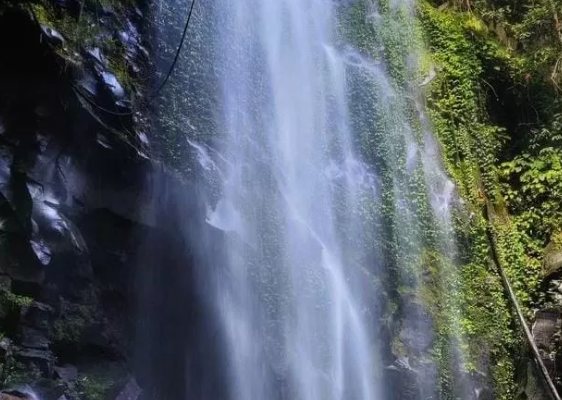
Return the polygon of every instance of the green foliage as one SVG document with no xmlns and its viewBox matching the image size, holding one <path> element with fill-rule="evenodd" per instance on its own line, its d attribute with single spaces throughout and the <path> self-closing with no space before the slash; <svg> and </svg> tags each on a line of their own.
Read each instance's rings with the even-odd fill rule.
<svg viewBox="0 0 562 400">
<path fill-rule="evenodd" d="M 12 387 L 20 385 L 27 384 L 31 381 L 35 380 L 39 377 L 38 371 L 31 371 L 24 363 L 16 362 L 11 358 L 3 361 L 2 366 L 2 378 L 0 383 L 4 387 Z"/>
<path fill-rule="evenodd" d="M 55 342 L 74 343 L 80 343 L 83 333 L 93 322 L 97 320 L 95 306 L 91 303 L 82 304 L 72 303 L 62 298 L 61 305 L 61 315 L 58 319 L 54 321 L 53 328 L 53 339 Z"/>
<path fill-rule="evenodd" d="M 77 393 L 79 398 L 87 400 L 102 400 L 107 397 L 108 392 L 110 391 L 114 384 L 114 382 L 110 380 L 100 378 L 100 377 L 92 375 L 81 375 L 77 381 L 76 387 Z"/>
<path fill-rule="evenodd" d="M 562 206 L 560 200 L 562 193 L 562 113 L 555 113 L 548 124 L 534 130 L 528 146 L 523 151 L 512 159 L 501 164 L 500 171 L 503 192 L 506 198 L 508 207 L 514 215 L 514 222 L 526 239 L 527 251 L 537 259 L 541 257 L 544 248 L 562 223 Z"/>
<path fill-rule="evenodd" d="M 431 355 L 439 370 L 440 396 L 445 399 L 455 398 L 455 375 L 457 370 L 489 372 L 495 383 L 496 399 L 511 399 L 514 395 L 514 355 L 518 345 L 501 280 L 491 260 L 487 232 L 489 227 L 482 211 L 489 199 L 499 206 L 503 204 L 497 170 L 497 164 L 508 138 L 507 129 L 491 122 L 487 115 L 486 96 L 489 86 L 484 77 L 488 72 L 513 74 L 511 56 L 504 46 L 489 38 L 487 25 L 474 15 L 438 10 L 428 3 L 419 4 L 420 24 L 415 21 L 412 11 L 382 2 L 375 24 L 365 16 L 372 11 L 365 2 L 356 2 L 343 18 L 346 36 L 367 56 L 384 64 L 392 78 L 390 85 L 397 96 L 380 101 L 385 95 L 384 89 L 374 86 L 371 93 L 366 93 L 369 82 L 362 82 L 352 89 L 353 103 L 372 111 L 372 125 L 357 123 L 355 130 L 361 132 L 363 156 L 377 166 L 383 183 L 382 202 L 376 210 L 385 232 L 383 247 L 390 262 L 397 296 L 403 299 L 412 298 L 431 314 L 436 336 Z M 432 123 L 442 145 L 447 169 L 456 182 L 461 195 L 466 201 L 464 208 L 457 210 L 454 228 L 461 245 L 459 260 L 444 244 L 449 233 L 432 214 L 427 195 L 427 178 L 421 170 L 408 171 L 406 167 L 406 142 L 420 139 L 423 130 L 415 103 L 408 100 L 412 95 L 411 85 L 432 69 L 438 72 L 427 93 Z M 512 224 L 499 221 L 492 228 L 497 232 L 504 262 L 525 307 L 529 306 L 538 280 L 537 269 L 527 269 L 529 263 L 525 253 L 524 239 Z M 396 127 L 406 120 L 412 130 L 410 138 Z M 408 350 L 395 338 L 392 349 L 399 355 Z M 431 55 L 424 54 L 420 31 L 425 35 Z M 459 349 L 465 353 L 461 358 L 453 349 Z M 361 115 L 359 111 L 353 110 L 352 115 Z M 361 121 L 370 121 L 367 114 Z"/>
<path fill-rule="evenodd" d="M 545 245 L 553 232 L 559 227 L 562 220 L 562 204 L 560 200 L 562 196 L 562 149 L 552 147 L 544 147 L 535 155 L 524 153 L 501 165 L 502 176 L 505 180 L 503 187 L 510 209 L 516 213 L 518 227 L 530 236 L 541 240 L 541 245 Z"/>
<path fill-rule="evenodd" d="M 562 3 L 550 0 L 525 0 L 515 3 L 502 0 L 475 0 L 453 5 L 443 4 L 441 12 L 435 13 L 442 18 L 455 18 L 459 23 L 465 42 L 473 45 L 473 59 L 480 65 L 479 80 L 473 83 L 481 88 L 473 91 L 480 98 L 476 108 L 480 111 L 480 120 L 486 121 L 488 114 L 499 120 L 497 111 L 507 113 L 502 122 L 507 128 L 501 132 L 502 140 L 496 140 L 496 150 L 491 158 L 485 158 L 488 144 L 480 151 L 479 160 L 486 160 L 486 166 L 479 161 L 486 195 L 502 208 L 504 202 L 513 217 L 508 224 L 510 233 L 504 232 L 511 240 L 516 240 L 515 247 L 529 256 L 525 260 L 523 256 L 505 258 L 526 265 L 512 268 L 516 270 L 527 269 L 529 284 L 518 293 L 518 297 L 527 298 L 527 305 L 540 301 L 536 293 L 538 268 L 543 248 L 547 244 L 554 229 L 562 223 L 562 217 L 559 205 L 560 181 L 558 177 L 560 169 L 560 146 L 562 142 L 562 115 L 560 111 L 561 103 L 559 96 L 562 72 L 562 40 L 560 18 Z M 478 144 L 484 143 L 481 136 L 470 132 L 471 137 L 476 138 Z M 490 107 L 494 102 L 503 103 L 499 108 Z M 525 275 L 521 271 L 513 276 L 521 277 Z"/>
<path fill-rule="evenodd" d="M 127 11 L 135 5 L 135 1 L 116 2 L 111 0 L 88 0 L 84 5 L 78 19 L 74 19 L 66 13 L 57 13 L 51 4 L 46 1 L 37 2 L 31 6 L 36 17 L 41 24 L 51 27 L 61 33 L 65 39 L 64 46 L 56 50 L 67 62 L 80 65 L 84 59 L 79 55 L 83 49 L 99 48 L 107 61 L 109 69 L 117 78 L 124 88 L 133 91 L 140 88 L 141 82 L 131 74 L 125 54 L 125 49 L 115 37 L 108 37 L 107 32 L 112 33 L 122 29 L 125 24 L 124 16 Z M 108 20 L 111 24 L 108 28 L 102 26 L 98 16 L 102 7 L 110 7 L 115 10 L 112 18 Z"/>
<path fill-rule="evenodd" d="M 378 167 L 383 183 L 382 203 L 377 211 L 386 235 L 383 247 L 393 269 L 393 283 L 398 285 L 396 295 L 403 299 L 412 298 L 431 315 L 436 336 L 430 355 L 438 367 L 440 396 L 444 399 L 455 399 L 456 371 L 486 371 L 490 362 L 498 399 L 513 398 L 514 388 L 513 354 L 516 341 L 501 281 L 489 262 L 489 245 L 487 241 L 487 224 L 480 212 L 487 195 L 500 196 L 495 164 L 506 138 L 506 130 L 491 123 L 483 112 L 479 78 L 484 69 L 481 57 L 501 66 L 506 56 L 502 48 L 491 42 L 485 45 L 473 40 L 473 33 L 487 31 L 480 20 L 441 12 L 426 4 L 421 5 L 421 26 L 415 21 L 412 11 L 382 3 L 376 25 L 364 16 L 369 10 L 365 2 L 357 2 L 346 17 L 347 35 L 368 57 L 383 62 L 393 79 L 390 83 L 397 96 L 380 102 L 385 94 L 381 88 L 373 86 L 371 97 L 365 93 L 366 84 L 359 84 L 357 99 L 351 103 L 373 111 L 372 126 L 358 125 L 365 157 Z M 420 122 L 417 105 L 407 99 L 412 97 L 411 85 L 432 69 L 439 72 L 428 93 L 432 120 L 443 146 L 447 168 L 458 184 L 461 193 L 468 202 L 465 210 L 459 210 L 455 226 L 462 243 L 467 243 L 466 253 L 459 261 L 445 244 L 450 234 L 432 214 L 427 193 L 427 178 L 422 170 L 408 171 L 406 167 L 406 141 L 415 139 L 421 147 L 424 127 Z M 432 57 L 422 51 L 421 27 L 428 39 Z M 408 351 L 396 337 L 392 346 L 397 355 Z M 405 119 L 412 130 L 410 138 L 398 128 Z M 517 263 L 512 270 L 519 271 L 524 262 L 515 256 Z M 474 213 L 474 220 L 467 224 L 466 215 Z M 459 350 L 465 353 L 462 357 L 455 353 Z M 521 276 L 512 274 L 519 283 Z"/>
<path fill-rule="evenodd" d="M 462 294 L 461 307 L 462 311 L 461 325 L 469 350 L 469 364 L 477 369 L 485 368 L 480 357 L 489 358 L 497 399 L 509 399 L 514 397 L 514 362 L 519 344 L 498 272 L 490 256 L 490 245 L 487 238 L 488 229 L 495 233 L 499 255 L 519 299 L 530 317 L 530 306 L 536 301 L 540 272 L 537 261 L 528 256 L 527 239 L 513 222 L 506 217 L 498 164 L 503 151 L 510 138 L 507 129 L 491 122 L 487 107 L 490 90 L 489 75 L 503 74 L 508 81 L 516 77 L 518 61 L 502 44 L 489 36 L 489 27 L 473 14 L 438 8 L 423 2 L 420 6 L 421 20 L 427 40 L 439 73 L 428 94 L 432 120 L 443 148 L 447 169 L 454 178 L 465 201 L 465 211 L 457 216 L 456 225 L 457 234 L 463 246 L 460 290 Z M 483 208 L 488 205 L 498 210 L 498 214 L 491 222 L 484 219 Z"/>
<path fill-rule="evenodd" d="M 519 72 L 529 80 L 547 82 L 559 90 L 562 79 L 562 66 L 560 62 L 562 55 L 562 41 L 560 21 L 560 16 L 562 12 L 562 4 L 555 0 L 523 0 L 516 3 L 510 3 L 503 0 L 475 0 L 472 8 L 486 23 L 500 40 L 519 56 Z"/>
<path fill-rule="evenodd" d="M 29 297 L 15 294 L 7 290 L 3 289 L 0 292 L 0 307 L 13 311 L 17 311 L 22 308 L 30 306 L 33 301 L 33 299 Z"/>
<path fill-rule="evenodd" d="M 347 40 L 353 43 L 360 51 L 376 61 L 384 62 L 385 66 L 393 79 L 391 84 L 398 89 L 403 88 L 413 80 L 418 80 L 427 67 L 422 61 L 420 64 L 422 68 L 418 70 L 420 60 L 413 59 L 414 54 L 421 57 L 423 62 L 422 45 L 422 32 L 414 17 L 413 12 L 406 4 L 401 4 L 391 7 L 388 1 L 381 2 L 379 10 L 375 10 L 368 2 L 358 1 L 350 9 L 345 9 L 344 14 L 341 18 L 341 29 Z"/>
<path fill-rule="evenodd" d="M 436 342 L 432 350 L 439 367 L 443 399 L 453 393 L 450 344 L 458 342 L 466 353 L 465 370 L 490 371 L 495 383 L 496 399 L 512 399 L 515 395 L 515 360 L 522 347 L 496 266 L 492 260 L 488 232 L 495 236 L 498 256 L 528 318 L 532 317 L 531 309 L 540 301 L 540 258 L 544 247 L 556 227 L 561 225 L 561 167 L 562 117 L 555 95 L 558 76 L 554 73 L 559 67 L 560 45 L 553 22 L 558 12 L 549 0 L 522 2 L 521 7 L 499 0 L 477 1 L 438 5 L 422 2 L 418 7 L 420 22 L 431 56 L 421 53 L 420 30 L 410 11 L 383 1 L 374 13 L 367 2 L 356 2 L 343 18 L 345 35 L 366 55 L 383 63 L 392 77 L 393 90 L 405 99 L 410 94 L 407 86 L 431 69 L 438 72 L 427 93 L 432 123 L 441 144 L 447 170 L 454 179 L 465 204 L 456 212 L 454 228 L 461 245 L 459 274 L 454 270 L 455 260 L 444 259 L 438 245 L 440 232 L 428 212 L 423 177 L 404 174 L 404 148 L 393 128 L 397 120 L 408 120 L 417 139 L 420 128 L 416 121 L 415 108 L 408 101 L 392 102 L 387 108 L 378 101 L 385 94 L 377 87 L 369 97 L 362 93 L 354 102 L 368 108 L 372 102 L 372 126 L 360 126 L 364 156 L 378 166 L 384 187 L 398 189 L 384 192 L 378 215 L 388 233 L 383 246 L 392 263 L 399 286 L 396 293 L 402 297 L 417 295 L 417 301 L 430 311 L 435 324 Z M 409 209 L 396 212 L 397 192 L 412 200 Z M 526 120 L 524 109 L 530 109 L 540 122 Z M 406 350 L 396 339 L 392 347 L 398 354 Z M 492 209 L 491 221 L 485 219 L 484 208 Z M 415 66 L 407 59 L 417 53 L 419 57 Z M 366 14 L 376 14 L 376 24 Z"/>
</svg>

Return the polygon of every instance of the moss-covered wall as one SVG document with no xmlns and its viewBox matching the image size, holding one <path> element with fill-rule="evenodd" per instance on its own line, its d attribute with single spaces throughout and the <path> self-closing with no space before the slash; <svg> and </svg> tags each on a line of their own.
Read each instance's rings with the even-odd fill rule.
<svg viewBox="0 0 562 400">
<path fill-rule="evenodd" d="M 406 357 L 422 371 L 428 363 L 437 365 L 436 376 L 419 385 L 423 390 L 433 378 L 440 399 L 465 398 L 476 387 L 488 389 L 492 385 L 497 399 L 512 399 L 515 392 L 515 369 L 513 357 L 517 347 L 512 318 L 501 281 L 492 261 L 488 239 L 488 224 L 484 216 L 486 197 L 483 176 L 487 175 L 484 160 L 491 166 L 498 148 L 495 142 L 502 130 L 490 124 L 480 108 L 478 86 L 479 60 L 473 44 L 457 20 L 443 19 L 443 13 L 424 3 L 357 1 L 342 14 L 342 34 L 357 47 L 363 56 L 374 61 L 389 78 L 389 89 L 365 80 L 356 91 L 352 83 L 352 113 L 359 118 L 354 127 L 362 139 L 360 144 L 365 158 L 375 165 L 382 181 L 382 203 L 375 206 L 381 225 L 380 240 L 387 262 L 386 286 L 392 302 L 398 305 L 389 312 L 397 323 L 393 329 L 393 354 Z M 430 197 L 446 183 L 446 176 L 439 176 L 439 160 L 432 166 L 429 159 L 411 162 L 412 147 L 423 158 L 430 145 L 427 138 L 434 131 L 443 147 L 446 170 L 454 179 L 463 204 L 451 204 L 453 211 L 450 228 L 432 209 Z M 435 332 L 429 347 L 420 352 L 408 347 L 403 332 L 409 320 L 419 320 L 420 316 L 410 312 L 411 302 L 417 306 Z M 521 296 L 531 292 L 532 283 L 522 279 L 520 274 L 525 262 L 523 250 L 509 244 L 510 271 Z M 513 231 L 502 231 L 499 241 L 513 238 Z M 507 229 L 508 224 L 498 224 L 498 229 Z M 367 108 L 373 116 L 360 114 Z M 497 179 L 488 186 L 498 187 Z M 384 99 L 390 89 L 394 95 Z M 423 335 L 421 325 L 418 334 Z"/>
<path fill-rule="evenodd" d="M 377 212 L 383 228 L 381 241 L 390 266 L 389 292 L 398 306 L 390 312 L 399 319 L 404 299 L 415 293 L 415 301 L 430 313 L 436 336 L 430 355 L 439 367 L 438 383 L 441 398 L 460 398 L 458 369 L 463 370 L 473 377 L 484 375 L 491 377 L 495 399 L 512 399 L 518 397 L 524 389 L 520 387 L 525 378 L 517 371 L 527 362 L 528 352 L 501 281 L 494 251 L 515 290 L 529 323 L 533 322 L 533 310 L 545 306 L 544 281 L 541 267 L 544 249 L 561 224 L 560 202 L 554 198 L 560 193 L 560 154 L 555 146 L 560 140 L 560 114 L 556 83 L 557 59 L 553 54 L 561 55 L 555 20 L 557 6 L 547 2 L 514 7 L 496 1 L 465 3 L 434 2 L 358 1 L 346 9 L 341 18 L 343 35 L 357 47 L 361 53 L 381 65 L 391 78 L 390 85 L 402 100 L 391 99 L 389 108 L 374 107 L 371 118 L 366 117 L 354 127 L 361 135 L 364 156 L 376 165 L 386 188 L 398 186 L 413 202 L 411 210 L 417 217 L 410 220 L 395 209 L 397 199 L 392 190 L 383 193 L 381 208 Z M 419 93 L 430 118 L 430 128 L 439 140 L 446 171 L 455 182 L 461 202 L 453 210 L 453 226 L 457 251 L 452 255 L 439 246 L 439 238 L 443 233 L 428 209 L 427 179 L 403 169 L 404 144 L 396 126 L 406 119 L 420 147 L 425 127 L 419 116 Z M 356 95 L 352 104 L 360 104 L 362 109 L 380 101 L 382 90 L 375 88 L 371 94 Z M 394 332 L 394 353 L 407 354 L 398 334 Z M 536 34 L 537 25 L 543 34 Z"/>
<path fill-rule="evenodd" d="M 467 354 L 479 358 L 484 348 L 494 379 L 497 398 L 514 398 L 520 391 L 516 384 L 524 378 L 515 376 L 517 364 L 525 359 L 527 351 L 499 278 L 497 267 L 492 259 L 488 232 L 494 237 L 499 258 L 525 312 L 528 323 L 533 321 L 533 310 L 543 306 L 541 262 L 544 247 L 548 242 L 552 227 L 561 223 L 557 207 L 545 193 L 547 184 L 557 194 L 559 154 L 546 143 L 537 143 L 537 133 L 557 114 L 550 106 L 558 101 L 554 88 L 546 83 L 546 76 L 536 71 L 547 70 L 552 57 L 544 56 L 541 67 L 537 65 L 536 55 L 508 35 L 500 22 L 490 18 L 490 11 L 497 10 L 498 2 L 479 3 L 474 10 L 464 4 L 418 2 L 418 15 L 437 75 L 426 95 L 435 132 L 440 140 L 447 169 L 457 184 L 470 218 L 458 214 L 457 233 L 462 247 L 461 270 L 461 289 L 463 297 L 463 327 L 472 351 Z M 555 31 L 551 30 L 542 37 L 545 53 L 553 51 L 546 44 Z M 529 122 L 527 109 L 536 106 L 536 119 Z M 508 182 L 505 175 L 520 175 Z M 538 154 L 539 162 L 528 153 Z M 524 161 L 519 161 L 519 152 L 523 153 Z M 550 104 L 544 102 L 545 97 L 550 98 Z"/>
<path fill-rule="evenodd" d="M 480 101 L 480 90 L 482 65 L 477 55 L 482 46 L 471 37 L 470 30 L 479 24 L 469 15 L 465 20 L 460 16 L 447 14 L 423 2 L 420 6 L 420 17 L 438 73 L 430 91 L 428 100 L 435 131 L 443 147 L 443 153 L 448 171 L 453 176 L 470 214 L 471 221 L 463 221 L 465 215 L 458 215 L 457 229 L 463 251 L 461 262 L 461 288 L 464 304 L 463 325 L 471 350 L 474 365 L 480 365 L 478 358 L 482 357 L 491 367 L 494 379 L 497 398 L 514 398 L 514 358 L 517 336 L 512 327 L 512 318 L 496 268 L 490 258 L 490 245 L 487 238 L 487 231 L 491 226 L 484 216 L 485 202 L 498 200 L 497 179 L 494 175 L 495 154 L 502 138 L 502 129 L 490 123 Z M 511 258 L 505 264 L 522 300 L 528 298 L 528 293 L 534 290 L 520 273 L 526 267 L 525 256 L 516 240 L 504 247 Z M 509 230 L 509 221 L 503 221 L 501 241 L 515 232 Z"/>
</svg>

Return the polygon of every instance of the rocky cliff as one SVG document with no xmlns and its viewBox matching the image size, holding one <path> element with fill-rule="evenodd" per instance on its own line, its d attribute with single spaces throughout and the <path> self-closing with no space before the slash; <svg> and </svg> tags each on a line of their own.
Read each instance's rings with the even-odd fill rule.
<svg viewBox="0 0 562 400">
<path fill-rule="evenodd" d="M 81 2 L 69 1 L 0 4 L 0 191 L 0 265 L 1 387 L 17 388 L 24 383 L 43 398 L 97 398 L 130 380 L 131 366 L 127 361 L 132 351 L 133 311 L 135 303 L 133 267 L 139 257 L 137 242 L 145 230 L 156 229 L 156 222 L 145 219 L 139 211 L 152 200 L 143 194 L 152 174 L 166 174 L 148 158 L 146 134 L 150 129 L 150 120 L 143 104 L 150 83 L 149 26 L 145 23 L 148 10 L 144 3 Z"/>
</svg>

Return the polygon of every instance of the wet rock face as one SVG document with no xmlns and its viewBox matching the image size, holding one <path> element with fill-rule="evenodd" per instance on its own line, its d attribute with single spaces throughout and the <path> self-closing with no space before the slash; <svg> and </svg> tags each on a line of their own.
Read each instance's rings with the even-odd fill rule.
<svg viewBox="0 0 562 400">
<path fill-rule="evenodd" d="M 388 398 L 395 400 L 406 400 L 429 399 L 439 398 L 434 382 L 436 381 L 438 375 L 436 367 L 429 359 L 419 362 L 421 360 L 411 360 L 407 357 L 400 357 L 391 365 L 385 368 L 385 378 L 391 382 L 392 393 L 388 393 Z"/>
<path fill-rule="evenodd" d="M 544 364 L 555 383 L 559 385 L 559 378 L 562 373 L 562 353 L 561 349 L 562 319 L 562 310 L 559 308 L 552 308 L 535 312 L 534 322 L 532 326 L 532 334 Z M 539 372 L 535 370 L 535 375 Z"/>
<path fill-rule="evenodd" d="M 110 384 L 99 384 L 90 390 L 86 372 L 91 365 L 103 366 L 109 363 L 127 365 L 131 349 L 135 298 L 132 294 L 135 280 L 133 267 L 140 256 L 134 243 L 151 228 L 147 211 L 151 199 L 144 195 L 148 180 L 156 170 L 154 164 L 146 158 L 146 135 L 142 133 L 143 141 L 137 139 L 138 123 L 145 120 L 140 116 L 104 115 L 78 95 L 75 88 L 83 77 L 91 77 L 95 90 L 88 94 L 94 103 L 127 110 L 135 94 L 128 93 L 108 66 L 96 66 L 91 58 L 84 57 L 80 66 L 70 63 L 63 54 L 70 40 L 52 26 L 37 23 L 27 11 L 14 6 L 0 4 L 0 155 L 0 322 L 2 370 L 0 374 L 0 388 L 28 383 L 47 399 L 55 400 L 64 394 L 69 400 L 92 398 L 91 390 L 109 390 Z M 72 19 L 82 13 L 81 2 L 57 1 L 57 12 Z M 119 384 L 127 372 L 127 368 L 121 367 L 108 381 Z M 141 37 L 136 27 L 136 42 L 126 41 L 140 55 Z M 2 399 L 26 399 L 25 395 L 3 393 Z M 132 7 L 129 18 L 134 19 L 137 11 Z M 104 54 L 92 52 L 102 60 Z"/>
<path fill-rule="evenodd" d="M 532 333 L 538 348 L 543 354 L 543 359 L 547 358 L 554 352 L 553 343 L 555 339 L 555 335 L 559 332 L 562 326 L 562 317 L 558 311 L 554 309 L 550 310 L 546 310 L 538 311 L 535 315 L 535 321 L 532 327 Z"/>
<path fill-rule="evenodd" d="M 412 302 L 410 302 L 405 305 L 403 312 L 404 317 L 399 336 L 400 341 L 405 345 L 409 353 L 416 354 L 420 354 L 430 348 L 434 340 L 434 332 L 432 319 L 430 314 L 420 306 Z"/>
<path fill-rule="evenodd" d="M 25 383 L 44 400 L 97 400 L 101 397 L 137 400 L 144 389 L 173 398 L 224 398 L 217 373 L 221 362 L 216 338 L 209 339 L 210 332 L 219 332 L 205 314 L 201 291 L 210 285 L 199 282 L 191 267 L 201 258 L 199 252 L 216 255 L 221 248 L 193 249 L 187 245 L 202 235 L 215 235 L 205 243 L 221 243 L 220 233 L 203 229 L 205 211 L 196 191 L 147 157 L 150 120 L 136 111 L 143 88 L 126 84 L 112 67 L 111 57 L 101 44 L 76 47 L 73 38 L 47 21 L 37 24 L 25 10 L 0 6 L 0 180 L 0 324 L 1 330 L 0 354 L 7 363 L 0 374 L 0 386 L 9 387 Z M 100 16 L 100 42 L 117 35 L 126 65 L 137 75 L 147 74 L 139 60 L 148 56 L 142 21 L 149 19 L 140 9 L 131 6 L 124 15 L 122 8 L 107 7 Z M 56 15 L 85 20 L 89 11 L 73 0 L 53 0 Z M 103 112 L 95 104 L 127 115 Z M 120 30 L 114 30 L 114 18 L 120 18 Z M 142 347 L 142 354 L 135 356 L 135 347 Z M 193 378 L 186 384 L 185 376 Z"/>
<path fill-rule="evenodd" d="M 416 371 L 412 369 L 407 359 L 399 359 L 392 365 L 386 368 L 385 374 L 392 383 L 391 387 L 393 388 L 392 398 L 396 400 L 415 400 L 419 398 L 419 377 Z"/>
</svg>

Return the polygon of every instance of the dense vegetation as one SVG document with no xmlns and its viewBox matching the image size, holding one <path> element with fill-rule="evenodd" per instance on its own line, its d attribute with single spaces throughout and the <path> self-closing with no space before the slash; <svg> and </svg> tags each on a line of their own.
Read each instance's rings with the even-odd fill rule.
<svg viewBox="0 0 562 400">
<path fill-rule="evenodd" d="M 441 144 L 447 172 L 453 177 L 463 203 L 456 211 L 454 224 L 459 246 L 458 274 L 435 246 L 435 224 L 426 217 L 423 179 L 411 178 L 393 162 L 385 164 L 391 145 L 388 138 L 397 134 L 383 122 L 396 119 L 391 110 L 375 110 L 377 133 L 363 145 L 365 155 L 380 169 L 382 176 L 406 181 L 404 189 L 413 198 L 423 233 L 413 252 L 420 259 L 416 263 L 403 247 L 390 245 L 390 258 L 397 264 L 420 265 L 423 277 L 416 284 L 419 297 L 415 300 L 431 313 L 437 336 L 431 353 L 439 367 L 441 398 L 457 398 L 459 376 L 454 376 L 458 366 L 474 376 L 490 373 L 496 398 L 513 399 L 524 393 L 536 372 L 528 369 L 526 347 L 500 279 L 499 268 L 503 267 L 525 312 L 527 321 L 532 322 L 534 310 L 556 306 L 547 292 L 547 275 L 557 271 L 543 268 L 545 253 L 560 248 L 562 176 L 561 171 L 562 112 L 560 98 L 562 46 L 559 17 L 562 5 L 551 1 L 534 1 L 511 3 L 499 1 L 462 2 L 458 3 L 421 1 L 411 10 L 408 3 L 382 1 L 375 10 L 367 3 L 357 3 L 343 21 L 347 34 L 360 50 L 376 60 L 383 60 L 393 80 L 393 89 L 407 99 L 392 107 L 406 110 L 409 122 L 419 137 L 420 128 L 415 105 L 408 101 L 421 89 L 410 86 L 413 81 L 424 89 L 433 128 Z M 387 232 L 399 233 L 387 240 L 400 244 L 400 226 L 407 225 L 392 207 L 396 200 L 390 195 L 389 205 L 380 212 Z M 459 339 L 466 357 L 462 362 L 451 350 Z M 398 289 L 401 302 L 412 289 L 402 283 Z M 403 355 L 403 345 L 395 332 L 394 352 Z"/>
<path fill-rule="evenodd" d="M 462 219 L 458 220 L 459 236 L 466 245 L 462 272 L 465 309 L 463 324 L 471 345 L 477 348 L 487 343 L 498 398 L 514 398 L 517 391 L 515 373 L 522 343 L 510 321 L 511 316 L 498 281 L 494 264 L 490 259 L 490 247 L 487 231 L 494 239 L 499 258 L 527 313 L 528 320 L 532 319 L 532 310 L 543 307 L 549 301 L 541 287 L 544 276 L 541 265 L 546 246 L 558 237 L 561 218 L 560 136 L 562 132 L 559 92 L 562 46 L 559 17 L 562 4 L 546 0 L 509 3 L 502 1 L 484 1 L 455 3 L 423 2 L 419 4 L 420 19 L 438 76 L 427 95 L 436 132 L 442 144 L 448 171 L 454 177 L 471 213 L 472 223 L 463 226 Z"/>
</svg>

